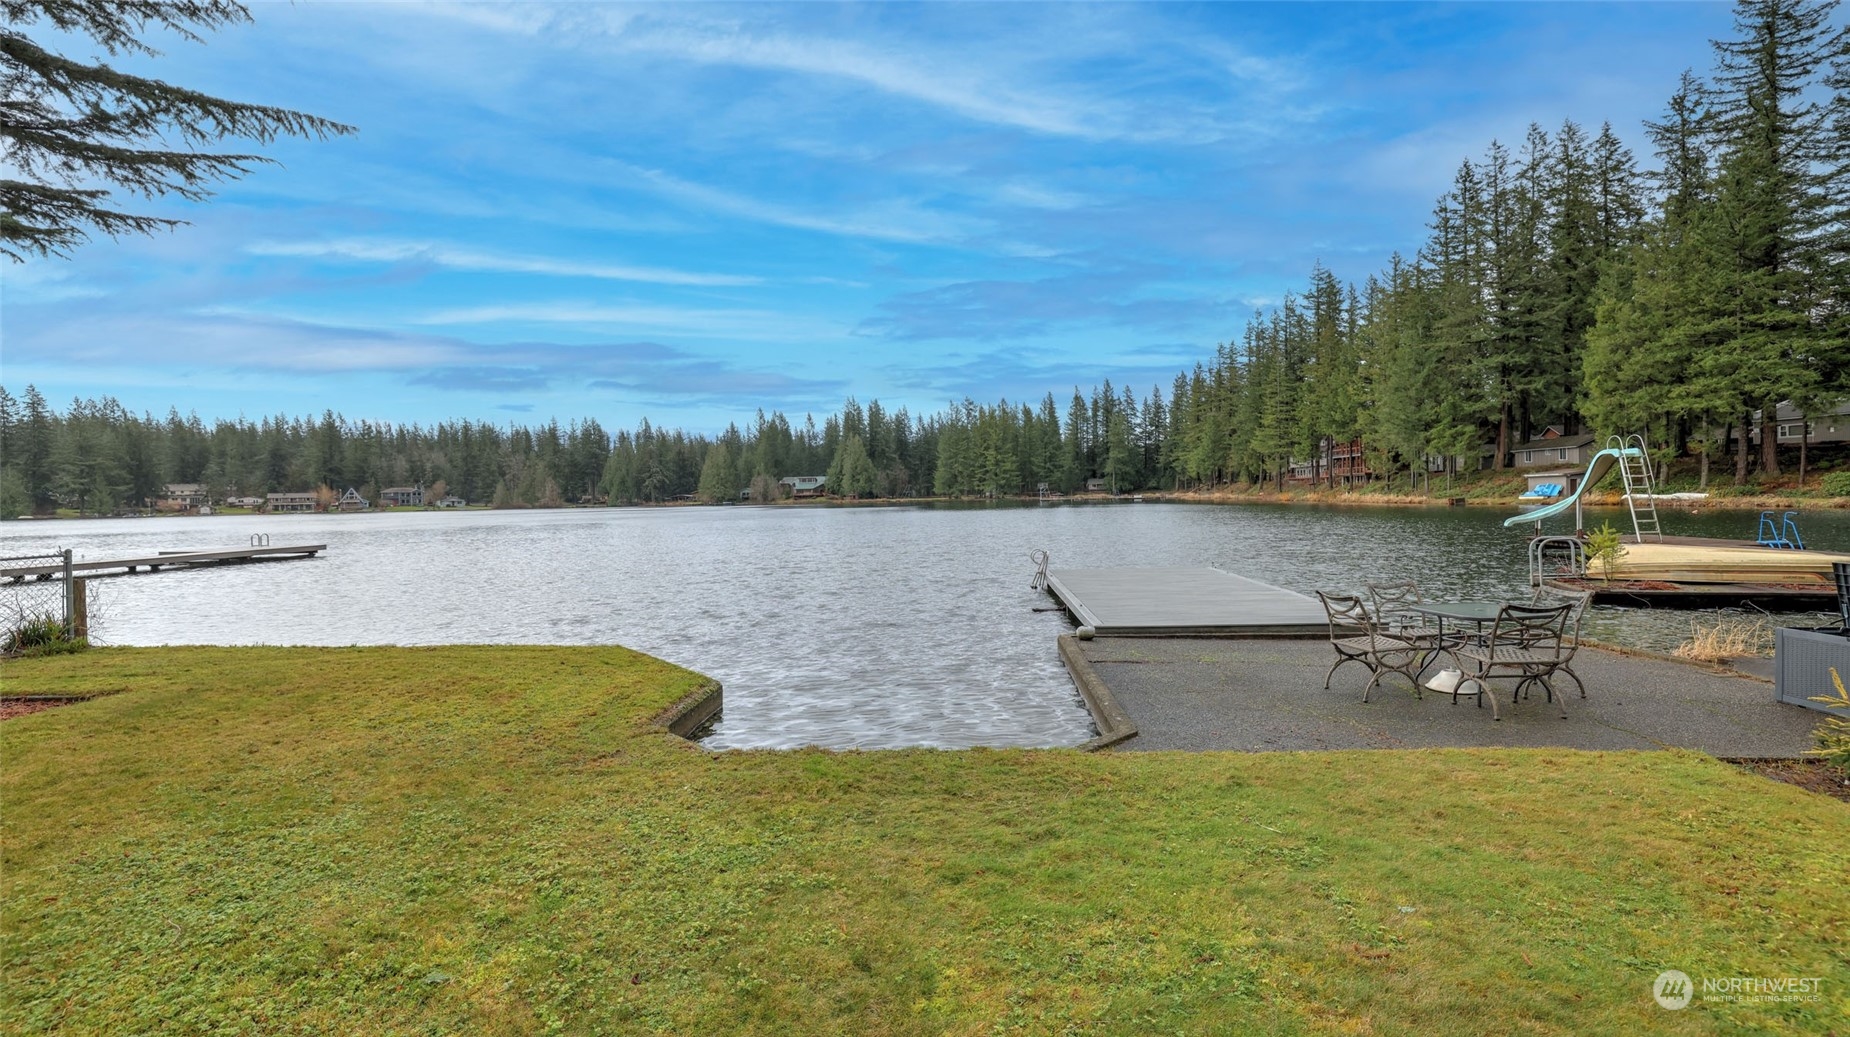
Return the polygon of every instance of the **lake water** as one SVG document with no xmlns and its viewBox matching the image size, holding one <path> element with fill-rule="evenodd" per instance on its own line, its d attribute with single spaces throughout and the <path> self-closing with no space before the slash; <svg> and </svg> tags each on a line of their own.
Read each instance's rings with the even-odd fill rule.
<svg viewBox="0 0 1850 1037">
<path fill-rule="evenodd" d="M 1527 594 L 1525 531 L 1503 529 L 1499 510 L 1144 503 L 887 507 L 714 507 L 188 518 L 12 523 L 0 527 L 0 555 L 68 547 L 84 559 L 243 545 L 258 531 L 276 544 L 327 543 L 326 555 L 310 560 L 93 580 L 95 637 L 108 644 L 422 645 L 456 643 L 623 644 L 708 674 L 725 684 L 725 711 L 706 744 L 718 747 L 1044 746 L 1076 744 L 1092 735 L 1089 718 L 1056 654 L 1055 636 L 1071 627 L 1045 594 L 1031 590 L 1031 549 L 1047 549 L 1055 569 L 1117 566 L 1210 565 L 1300 591 L 1359 588 L 1365 580 L 1417 578 L 1428 598 L 1502 598 Z M 1623 643 L 1670 648 L 1689 633 L 1688 613 L 1600 608 L 1589 617 L 1590 635 Z M 1752 536 L 1751 512 L 1665 513 L 1667 531 L 1691 535 Z M 1850 550 L 1850 515 L 1821 512 L 1801 520 L 1810 547 Z M 1780 617 L 1793 625 L 1820 625 L 1826 616 Z"/>
</svg>

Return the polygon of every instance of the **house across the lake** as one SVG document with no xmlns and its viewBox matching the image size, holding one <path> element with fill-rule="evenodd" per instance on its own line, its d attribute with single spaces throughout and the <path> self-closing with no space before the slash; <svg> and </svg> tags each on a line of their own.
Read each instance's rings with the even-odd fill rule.
<svg viewBox="0 0 1850 1037">
<path fill-rule="evenodd" d="M 349 487 L 340 497 L 337 504 L 338 510 L 346 512 L 370 510 L 372 504 L 359 494 L 356 489 Z"/>
<path fill-rule="evenodd" d="M 319 511 L 318 495 L 313 492 L 295 492 L 293 493 L 270 493 L 266 495 L 265 510 L 271 513 L 306 513 Z"/>
<path fill-rule="evenodd" d="M 1596 451 L 1594 434 L 1565 435 L 1559 426 L 1549 426 L 1539 438 L 1513 446 L 1512 451 L 1515 467 L 1522 468 L 1540 466 L 1585 465 Z"/>
<path fill-rule="evenodd" d="M 436 507 L 441 508 L 461 508 L 465 506 L 466 502 L 463 498 L 452 495 L 448 495 L 438 499 L 435 503 Z"/>
<path fill-rule="evenodd" d="M 779 480 L 780 485 L 788 487 L 792 496 L 796 498 L 817 497 L 823 495 L 826 482 L 826 476 L 788 476 Z"/>
<path fill-rule="evenodd" d="M 225 502 L 227 506 L 239 508 L 258 509 L 262 508 L 265 502 L 263 498 L 252 496 L 234 496 L 228 498 Z"/>
<path fill-rule="evenodd" d="M 162 504 L 187 509 L 195 508 L 208 503 L 208 495 L 203 485 L 196 483 L 166 483 L 163 489 Z"/>
<path fill-rule="evenodd" d="M 1776 408 L 1776 441 L 1780 446 L 1797 447 L 1803 442 L 1818 444 L 1850 441 L 1850 400 L 1843 400 L 1827 407 L 1821 407 L 1804 414 L 1790 401 L 1781 401 Z M 1750 442 L 1757 445 L 1761 439 L 1761 410 L 1753 412 L 1750 432 Z M 1731 439 L 1739 439 L 1731 428 Z"/>
<path fill-rule="evenodd" d="M 381 505 L 387 507 L 402 506 L 421 507 L 424 503 L 424 487 L 420 484 L 412 487 L 399 486 L 386 488 L 380 491 Z"/>
</svg>

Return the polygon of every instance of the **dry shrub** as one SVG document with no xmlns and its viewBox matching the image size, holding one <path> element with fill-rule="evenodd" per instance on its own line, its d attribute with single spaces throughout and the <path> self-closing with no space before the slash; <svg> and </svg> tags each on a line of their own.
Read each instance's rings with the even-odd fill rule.
<svg viewBox="0 0 1850 1037">
<path fill-rule="evenodd" d="M 1719 662 L 1731 658 L 1755 656 L 1761 657 L 1770 656 L 1773 650 L 1773 627 L 1763 618 L 1720 615 L 1711 620 L 1693 620 L 1691 637 L 1673 651 L 1677 656 L 1703 662 Z"/>
</svg>

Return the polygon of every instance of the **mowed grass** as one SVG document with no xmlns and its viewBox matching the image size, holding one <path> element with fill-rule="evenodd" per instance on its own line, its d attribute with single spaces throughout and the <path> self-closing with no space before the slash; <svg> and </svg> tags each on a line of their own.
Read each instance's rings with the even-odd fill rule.
<svg viewBox="0 0 1850 1037">
<path fill-rule="evenodd" d="M 697 675 L 619 648 L 457 647 L 428 649 L 108 649 L 0 666 L 7 694 L 112 694 L 0 724 L 0 826 L 4 847 L 0 1028 L 12 1033 L 197 1033 L 1322 1034 L 1844 1033 L 1850 1007 L 1850 808 L 1697 755 L 1479 751 L 1086 755 L 1071 751 L 705 752 L 650 726 L 651 717 L 701 683 Z M 1822 1001 L 1658 1008 L 1650 983 L 1668 968 L 1702 976 L 1822 976 Z"/>
</svg>

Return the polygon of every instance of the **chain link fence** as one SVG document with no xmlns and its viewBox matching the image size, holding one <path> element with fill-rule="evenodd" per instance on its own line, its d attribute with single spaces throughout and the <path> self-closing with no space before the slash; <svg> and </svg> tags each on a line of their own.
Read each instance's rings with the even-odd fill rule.
<svg viewBox="0 0 1850 1037">
<path fill-rule="evenodd" d="M 8 650 L 15 648 L 23 635 L 36 630 L 42 636 L 55 623 L 57 636 L 67 639 L 82 635 L 84 603 L 77 599 L 83 593 L 81 582 L 73 579 L 71 551 L 67 549 L 54 553 L 0 557 L 0 640 Z"/>
</svg>

